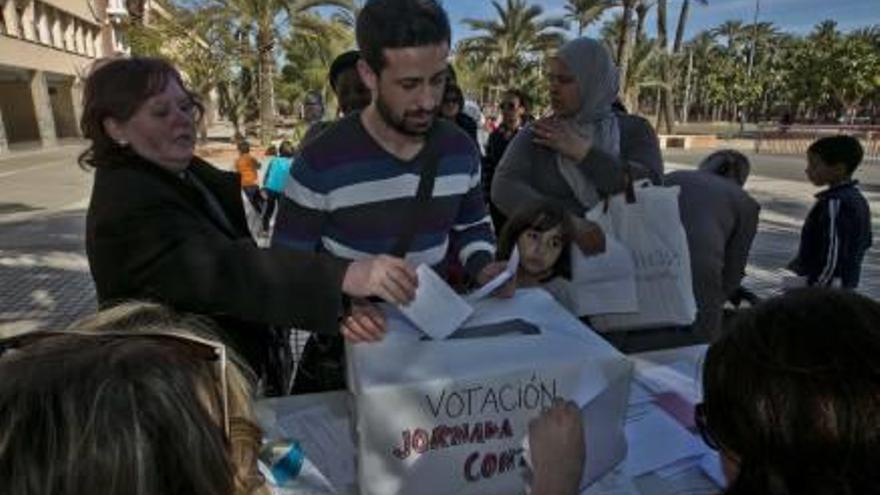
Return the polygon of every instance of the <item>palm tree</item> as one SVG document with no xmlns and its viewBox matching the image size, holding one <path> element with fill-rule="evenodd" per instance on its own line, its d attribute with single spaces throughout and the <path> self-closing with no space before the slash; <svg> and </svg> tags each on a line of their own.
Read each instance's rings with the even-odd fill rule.
<svg viewBox="0 0 880 495">
<path fill-rule="evenodd" d="M 280 38 L 281 26 L 291 26 L 295 28 L 298 17 L 318 7 L 333 6 L 343 9 L 352 9 L 352 0 L 195 0 L 215 5 L 221 8 L 225 16 L 236 20 L 238 24 L 249 27 L 254 30 L 259 71 L 258 86 L 261 130 L 260 134 L 261 140 L 264 144 L 274 138 L 275 126 L 275 99 L 274 95 L 275 53 L 276 41 Z"/>
<path fill-rule="evenodd" d="M 683 42 L 684 33 L 689 13 L 690 4 L 690 0 L 683 0 L 679 16 L 675 39 L 673 47 L 673 53 L 675 54 L 679 53 Z M 703 5 L 708 5 L 708 0 L 696 0 Z"/>
<path fill-rule="evenodd" d="M 741 20 L 727 20 L 709 32 L 714 36 L 724 38 L 726 41 L 728 52 L 732 55 L 738 51 L 737 49 L 744 40 L 747 33 L 746 28 Z"/>
<path fill-rule="evenodd" d="M 578 37 L 583 36 L 583 33 L 589 25 L 599 20 L 606 10 L 610 8 L 620 6 L 620 0 L 568 0 L 564 7 L 567 13 L 564 18 L 577 22 L 578 28 Z"/>
<path fill-rule="evenodd" d="M 618 64 L 619 76 L 621 81 L 626 81 L 628 76 L 629 62 L 632 55 L 632 48 L 635 41 L 635 36 L 632 29 L 632 14 L 640 0 L 622 0 L 623 12 L 620 27 L 620 36 L 618 42 Z M 624 104 L 629 104 L 626 100 L 625 84 L 620 84 L 619 96 L 624 100 Z"/>
<path fill-rule="evenodd" d="M 519 83 L 525 72 L 535 68 L 540 62 L 540 57 L 559 46 L 564 40 L 564 36 L 560 29 L 567 29 L 567 24 L 563 18 L 542 18 L 543 8 L 537 5 L 528 5 L 525 0 L 507 0 L 504 6 L 497 0 L 493 0 L 492 4 L 497 14 L 497 18 L 492 20 L 474 19 L 463 19 L 464 24 L 479 34 L 462 40 L 457 47 L 457 51 L 464 56 L 478 56 L 487 68 L 488 81 L 494 84 L 507 86 Z"/>
</svg>

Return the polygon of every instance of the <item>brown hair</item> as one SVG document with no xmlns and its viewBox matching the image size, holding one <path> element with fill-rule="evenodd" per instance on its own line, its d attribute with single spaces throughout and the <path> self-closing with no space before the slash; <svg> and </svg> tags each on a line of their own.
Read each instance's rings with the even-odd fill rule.
<svg viewBox="0 0 880 495">
<path fill-rule="evenodd" d="M 560 276 L 568 280 L 571 280 L 571 244 L 574 238 L 574 227 L 568 213 L 559 207 L 548 203 L 539 203 L 525 206 L 516 212 L 505 225 L 499 237 L 497 256 L 499 260 L 509 259 L 522 233 L 529 228 L 544 233 L 558 226 L 561 231 L 563 247 L 559 257 L 553 266 L 553 276 Z"/>
<path fill-rule="evenodd" d="M 176 82 L 191 97 L 197 113 L 196 120 L 200 119 L 204 110 L 196 95 L 187 89 L 177 69 L 167 61 L 159 58 L 133 57 L 125 58 L 104 59 L 95 63 L 85 83 L 83 98 L 83 110 L 80 125 L 83 136 L 91 141 L 91 145 L 79 157 L 78 162 L 82 168 L 97 167 L 107 162 L 112 156 L 129 152 L 118 144 L 105 132 L 104 119 L 111 118 L 121 122 L 127 122 L 149 98 L 162 92 L 170 82 Z"/>
</svg>

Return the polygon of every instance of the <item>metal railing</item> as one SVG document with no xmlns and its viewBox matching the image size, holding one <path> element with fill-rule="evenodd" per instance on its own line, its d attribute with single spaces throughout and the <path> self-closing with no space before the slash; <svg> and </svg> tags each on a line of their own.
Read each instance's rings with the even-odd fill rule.
<svg viewBox="0 0 880 495">
<path fill-rule="evenodd" d="M 851 135 L 859 139 L 865 151 L 864 162 L 871 162 L 880 164 L 880 126 L 860 125 L 799 125 L 759 124 L 755 143 L 755 153 L 760 154 L 805 155 L 808 147 L 817 139 L 827 136 L 844 134 Z"/>
</svg>

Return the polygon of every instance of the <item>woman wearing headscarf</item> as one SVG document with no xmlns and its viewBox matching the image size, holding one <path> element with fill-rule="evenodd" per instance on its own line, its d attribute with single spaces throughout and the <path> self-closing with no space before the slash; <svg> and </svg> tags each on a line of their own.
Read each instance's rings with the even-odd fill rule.
<svg viewBox="0 0 880 495">
<path fill-rule="evenodd" d="M 491 190 L 492 200 L 508 217 L 525 203 L 544 201 L 559 205 L 578 219 L 604 196 L 622 190 L 624 164 L 630 165 L 634 178 L 649 177 L 657 183 L 662 175 L 662 161 L 656 136 L 650 126 L 643 125 L 643 119 L 620 112 L 613 107 L 617 98 L 619 86 L 618 74 L 610 55 L 600 42 L 587 38 L 578 38 L 566 44 L 548 62 L 552 115 L 538 120 L 518 133 L 507 149 L 496 171 Z M 585 233 L 595 231 L 586 221 L 578 221 L 577 244 L 586 252 L 601 250 L 601 242 Z"/>
</svg>

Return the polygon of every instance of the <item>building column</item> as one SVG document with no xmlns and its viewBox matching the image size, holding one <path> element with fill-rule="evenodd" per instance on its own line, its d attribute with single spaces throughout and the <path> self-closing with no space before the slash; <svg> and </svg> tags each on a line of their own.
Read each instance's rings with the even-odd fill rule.
<svg viewBox="0 0 880 495">
<path fill-rule="evenodd" d="M 24 37 L 24 34 L 19 32 L 18 19 L 18 13 L 16 10 L 15 0 L 6 0 L 2 7 L 3 11 L 3 17 L 5 24 L 6 33 L 14 37 Z"/>
<path fill-rule="evenodd" d="M 35 107 L 35 114 L 41 141 L 44 146 L 51 146 L 57 144 L 57 135 L 45 73 L 42 71 L 32 71 L 31 76 L 30 87 L 32 99 Z"/>
<path fill-rule="evenodd" d="M 83 110 L 83 97 L 84 81 L 81 77 L 76 77 L 70 87 L 71 96 L 74 115 L 75 131 L 75 135 L 82 138 L 82 132 L 80 126 Z"/>
</svg>

